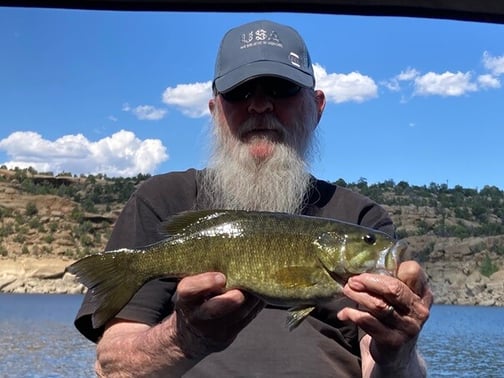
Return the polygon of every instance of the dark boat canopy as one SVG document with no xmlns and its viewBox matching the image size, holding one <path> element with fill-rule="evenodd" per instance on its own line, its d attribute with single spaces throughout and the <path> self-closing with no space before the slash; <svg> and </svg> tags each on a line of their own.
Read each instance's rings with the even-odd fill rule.
<svg viewBox="0 0 504 378">
<path fill-rule="evenodd" d="M 180 11 L 267 12 L 273 11 L 357 15 L 382 16 L 397 16 L 446 19 L 496 23 L 504 24 L 504 0 L 498 0 L 336 0 L 0 0 L 0 6 L 51 8 L 143 11 Z"/>
</svg>

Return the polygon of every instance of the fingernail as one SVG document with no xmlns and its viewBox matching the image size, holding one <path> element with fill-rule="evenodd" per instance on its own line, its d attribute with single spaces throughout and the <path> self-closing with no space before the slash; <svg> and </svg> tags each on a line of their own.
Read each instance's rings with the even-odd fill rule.
<svg viewBox="0 0 504 378">
<path fill-rule="evenodd" d="M 348 284 L 351 289 L 359 291 L 364 290 L 365 287 L 362 282 L 360 282 L 357 278 L 353 277 L 352 277 L 348 279 Z"/>
<path fill-rule="evenodd" d="M 215 274 L 214 277 L 216 284 L 220 285 L 224 285 L 226 282 L 226 276 L 223 274 L 218 272 L 218 273 Z"/>
</svg>

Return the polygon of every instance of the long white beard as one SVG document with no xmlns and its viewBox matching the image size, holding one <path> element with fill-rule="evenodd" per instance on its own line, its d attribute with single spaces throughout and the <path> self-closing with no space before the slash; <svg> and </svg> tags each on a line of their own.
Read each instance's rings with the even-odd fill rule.
<svg viewBox="0 0 504 378">
<path fill-rule="evenodd" d="M 293 213 L 299 213 L 305 205 L 306 195 L 311 183 L 311 177 L 309 173 L 306 160 L 314 144 L 314 138 L 313 131 L 307 132 L 296 132 L 296 129 L 303 126 L 299 124 L 289 130 L 281 126 L 275 118 L 266 119 L 262 117 L 262 127 L 281 128 L 285 134 L 283 142 L 275 144 L 273 155 L 265 160 L 259 162 L 251 155 L 248 144 L 240 141 L 228 133 L 222 131 L 222 127 L 215 125 L 214 129 L 213 153 L 201 180 L 201 194 L 196 207 L 201 208 L 271 211 Z M 247 129 L 251 126 L 244 125 L 242 129 Z M 218 117 L 214 117 L 215 123 Z"/>
</svg>

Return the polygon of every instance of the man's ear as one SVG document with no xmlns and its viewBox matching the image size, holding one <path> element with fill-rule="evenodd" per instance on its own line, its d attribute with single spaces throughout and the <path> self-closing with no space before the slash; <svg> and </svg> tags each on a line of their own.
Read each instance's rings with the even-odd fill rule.
<svg viewBox="0 0 504 378">
<path fill-rule="evenodd" d="M 210 112 L 213 116 L 214 113 L 214 110 L 216 105 L 215 102 L 215 98 L 211 98 L 208 103 L 208 107 Z"/>
<path fill-rule="evenodd" d="M 318 112 L 317 123 L 320 122 L 324 109 L 325 109 L 326 101 L 324 92 L 321 90 L 315 90 L 315 96 L 317 111 Z"/>
</svg>

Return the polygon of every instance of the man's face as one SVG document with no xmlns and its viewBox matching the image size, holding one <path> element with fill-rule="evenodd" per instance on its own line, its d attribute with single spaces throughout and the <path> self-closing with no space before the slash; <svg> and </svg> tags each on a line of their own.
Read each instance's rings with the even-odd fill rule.
<svg viewBox="0 0 504 378">
<path fill-rule="evenodd" d="M 296 87 L 291 84 L 269 78 L 250 82 L 234 91 L 225 95 L 219 94 L 208 103 L 214 119 L 212 154 L 201 183 L 202 188 L 198 206 L 202 208 L 220 208 L 286 212 L 294 213 L 302 210 L 306 193 L 310 184 L 311 177 L 307 169 L 308 157 L 314 141 L 314 131 L 324 107 L 324 94 L 320 91 Z"/>
<path fill-rule="evenodd" d="M 319 120 L 325 104 L 324 96 L 322 92 L 299 87 L 290 81 L 272 77 L 263 77 L 250 80 L 225 94 L 219 94 L 208 104 L 215 120 L 215 126 L 220 128 L 219 132 L 226 138 L 228 143 L 246 146 L 251 157 L 258 163 L 264 162 L 273 155 L 278 144 L 284 144 L 294 149 L 300 156 L 305 157 L 308 149 L 312 134 Z"/>
</svg>

